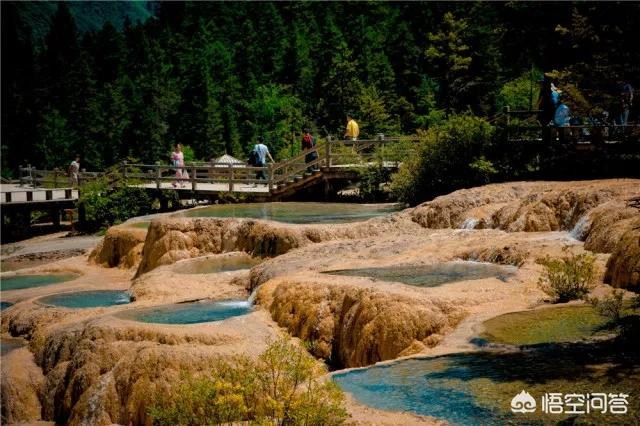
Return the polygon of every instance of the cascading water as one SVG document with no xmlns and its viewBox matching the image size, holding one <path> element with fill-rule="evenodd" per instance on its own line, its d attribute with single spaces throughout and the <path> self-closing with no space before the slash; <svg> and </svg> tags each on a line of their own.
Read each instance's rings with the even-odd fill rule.
<svg viewBox="0 0 640 426">
<path fill-rule="evenodd" d="M 463 223 L 460 228 L 461 229 L 466 229 L 471 230 L 476 228 L 476 226 L 480 223 L 479 219 L 473 218 L 467 218 Z"/>
<path fill-rule="evenodd" d="M 575 239 L 580 241 L 584 241 L 588 235 L 591 227 L 591 222 L 587 215 L 581 217 L 573 228 L 569 233 L 571 237 Z"/>
</svg>

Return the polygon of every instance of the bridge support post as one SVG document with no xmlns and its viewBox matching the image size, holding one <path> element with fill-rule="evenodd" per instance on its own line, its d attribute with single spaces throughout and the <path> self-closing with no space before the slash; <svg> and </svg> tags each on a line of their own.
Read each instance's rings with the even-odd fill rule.
<svg viewBox="0 0 640 426">
<path fill-rule="evenodd" d="M 45 196 L 46 200 L 52 200 L 52 190 L 46 190 L 45 192 Z"/>
<path fill-rule="evenodd" d="M 331 147 L 332 143 L 331 136 L 328 136 L 327 139 L 325 154 L 325 166 L 329 168 L 331 167 Z"/>
<path fill-rule="evenodd" d="M 324 183 L 324 199 L 325 201 L 329 201 L 331 197 L 332 187 L 332 186 L 329 180 L 325 176 Z"/>
<path fill-rule="evenodd" d="M 31 191 L 27 191 L 26 194 L 26 200 L 29 201 L 33 201 L 33 192 Z"/>
<path fill-rule="evenodd" d="M 268 165 L 268 191 L 271 192 L 273 188 L 273 165 L 274 164 L 270 163 Z"/>
<path fill-rule="evenodd" d="M 55 228 L 59 228 L 60 226 L 60 210 L 56 208 L 52 208 L 50 211 L 51 218 L 53 223 L 53 225 Z"/>
<path fill-rule="evenodd" d="M 232 164 L 228 164 L 228 168 L 229 184 L 229 192 L 232 192 L 234 189 L 234 182 L 233 184 L 234 177 L 233 166 Z"/>
<path fill-rule="evenodd" d="M 161 174 L 160 163 L 158 160 L 156 163 L 156 187 L 159 191 L 161 187 Z"/>
<path fill-rule="evenodd" d="M 127 177 L 127 161 L 125 160 L 123 160 L 121 164 L 121 172 L 123 179 L 126 179 Z"/>
<path fill-rule="evenodd" d="M 194 192 L 194 196 L 195 198 L 195 193 L 197 190 L 197 185 L 196 176 L 197 170 L 195 165 L 193 165 L 191 169 L 191 173 L 190 177 L 192 186 L 192 191 Z"/>
<path fill-rule="evenodd" d="M 12 194 L 13 193 L 9 192 L 4 193 L 6 194 L 6 201 L 7 203 L 12 202 Z"/>
</svg>

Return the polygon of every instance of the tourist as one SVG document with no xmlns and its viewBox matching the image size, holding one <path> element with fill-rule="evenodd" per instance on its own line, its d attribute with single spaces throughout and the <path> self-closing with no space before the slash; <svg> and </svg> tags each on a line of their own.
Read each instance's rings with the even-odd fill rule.
<svg viewBox="0 0 640 426">
<path fill-rule="evenodd" d="M 350 139 L 348 140 L 356 141 L 359 135 L 359 127 L 357 123 L 350 114 L 346 114 L 347 121 L 346 130 L 344 135 L 345 139 Z"/>
<path fill-rule="evenodd" d="M 266 162 L 267 156 L 273 163 L 274 161 L 270 153 L 268 147 L 264 143 L 264 139 L 262 136 L 258 136 L 257 141 L 253 148 L 253 152 L 255 153 L 256 157 L 256 167 L 260 167 L 262 168 L 266 166 Z M 262 179 L 266 180 L 267 178 L 266 172 L 262 169 L 256 173 L 256 179 Z"/>
<path fill-rule="evenodd" d="M 541 91 L 537 106 L 539 111 L 538 115 L 538 119 L 542 126 L 549 126 L 553 122 L 554 114 L 556 107 L 553 100 L 552 93 L 552 83 L 550 79 L 546 76 L 541 80 L 542 86 Z"/>
<path fill-rule="evenodd" d="M 310 150 L 316 146 L 316 139 L 312 136 L 309 128 L 304 128 L 303 131 L 302 146 L 302 150 L 305 151 Z M 315 161 L 318 157 L 317 151 L 313 151 L 306 154 L 305 159 L 305 163 L 309 163 Z M 317 169 L 317 165 L 314 165 L 307 168 L 307 172 L 311 172 L 316 169 Z"/>
<path fill-rule="evenodd" d="M 175 170 L 175 174 L 176 180 L 171 184 L 176 189 L 179 183 L 182 188 L 186 187 L 185 186 L 183 181 L 185 177 L 183 168 L 184 166 L 184 155 L 182 151 L 182 144 L 177 144 L 174 151 L 171 156 L 171 165 L 177 168 Z"/>
<path fill-rule="evenodd" d="M 80 156 L 76 155 L 74 160 L 70 164 L 68 169 L 69 181 L 71 187 L 77 187 L 79 182 L 80 160 Z"/>
<path fill-rule="evenodd" d="M 572 119 L 571 112 L 569 108 L 565 103 L 560 100 L 560 104 L 557 108 L 555 112 L 554 119 L 554 124 L 562 129 L 558 129 L 559 137 L 561 142 L 565 142 L 570 134 L 570 130 L 569 127 Z"/>
<path fill-rule="evenodd" d="M 620 101 L 621 113 L 618 121 L 620 125 L 626 126 L 628 123 L 628 119 L 630 111 L 632 106 L 633 96 L 633 89 L 630 83 L 624 83 L 621 90 Z"/>
</svg>

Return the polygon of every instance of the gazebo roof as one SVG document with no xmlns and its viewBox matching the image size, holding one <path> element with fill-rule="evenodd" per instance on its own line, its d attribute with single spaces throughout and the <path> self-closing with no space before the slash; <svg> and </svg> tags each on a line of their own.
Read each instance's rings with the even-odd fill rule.
<svg viewBox="0 0 640 426">
<path fill-rule="evenodd" d="M 225 154 L 220 157 L 217 158 L 212 161 L 213 164 L 216 165 L 222 166 L 231 164 L 244 165 L 245 165 L 245 162 L 227 154 Z"/>
</svg>

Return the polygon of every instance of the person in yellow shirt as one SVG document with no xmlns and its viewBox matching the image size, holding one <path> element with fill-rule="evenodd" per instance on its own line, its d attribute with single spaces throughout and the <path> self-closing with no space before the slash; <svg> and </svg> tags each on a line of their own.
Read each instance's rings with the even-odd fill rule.
<svg viewBox="0 0 640 426">
<path fill-rule="evenodd" d="M 345 139 L 350 139 L 354 141 L 357 140 L 359 133 L 359 127 L 357 123 L 352 117 L 350 114 L 346 114 L 347 122 L 346 130 L 344 135 Z"/>
</svg>

